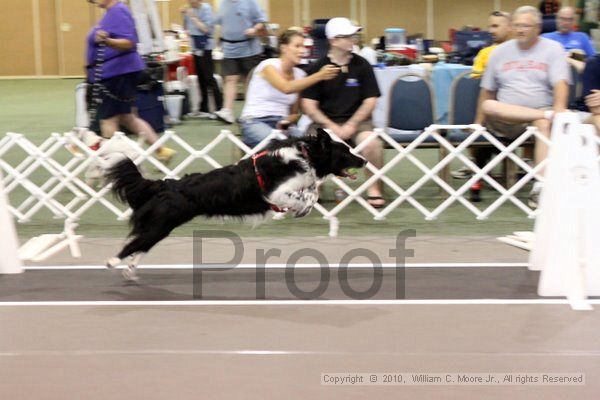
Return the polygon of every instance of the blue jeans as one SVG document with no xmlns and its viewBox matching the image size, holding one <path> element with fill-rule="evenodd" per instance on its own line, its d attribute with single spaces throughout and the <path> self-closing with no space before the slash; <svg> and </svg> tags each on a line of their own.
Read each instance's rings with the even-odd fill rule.
<svg viewBox="0 0 600 400">
<path fill-rule="evenodd" d="M 268 117 L 250 118 L 241 119 L 241 124 L 243 140 L 245 144 L 252 148 L 254 147 L 270 134 L 273 129 L 276 129 L 277 123 L 285 117 L 279 116 L 266 116 Z M 303 136 L 303 133 L 295 127 L 290 127 L 284 134 L 295 137 Z"/>
</svg>

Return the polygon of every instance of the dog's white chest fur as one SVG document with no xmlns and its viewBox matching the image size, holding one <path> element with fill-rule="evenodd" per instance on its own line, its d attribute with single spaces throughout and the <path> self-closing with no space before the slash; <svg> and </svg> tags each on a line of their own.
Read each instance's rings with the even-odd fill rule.
<svg viewBox="0 0 600 400">
<path fill-rule="evenodd" d="M 286 163 L 293 161 L 298 161 L 302 163 L 306 171 L 302 173 L 298 173 L 294 176 L 284 182 L 272 191 L 266 198 L 269 203 L 294 214 L 295 217 L 302 217 L 309 213 L 318 199 L 317 185 L 318 181 L 315 171 L 304 158 L 302 158 L 296 149 L 286 148 L 278 150 L 278 156 Z"/>
</svg>

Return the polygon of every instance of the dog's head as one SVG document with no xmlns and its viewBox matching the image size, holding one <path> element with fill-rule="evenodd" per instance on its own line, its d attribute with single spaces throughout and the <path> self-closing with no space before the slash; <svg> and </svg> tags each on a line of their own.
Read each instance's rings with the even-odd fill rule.
<svg viewBox="0 0 600 400">
<path fill-rule="evenodd" d="M 343 177 L 350 177 L 354 179 L 355 175 L 351 170 L 357 168 L 362 168 L 366 163 L 365 159 L 352 153 L 350 147 L 341 140 L 332 138 L 329 133 L 322 129 L 318 129 L 316 136 L 309 137 L 304 139 L 307 145 L 307 150 L 310 161 L 314 168 L 318 177 L 323 178 L 331 174 Z"/>
</svg>

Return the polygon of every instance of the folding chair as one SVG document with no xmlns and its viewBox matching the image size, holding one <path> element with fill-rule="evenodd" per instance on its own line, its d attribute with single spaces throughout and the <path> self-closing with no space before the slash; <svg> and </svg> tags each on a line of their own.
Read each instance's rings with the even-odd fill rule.
<svg viewBox="0 0 600 400">
<path fill-rule="evenodd" d="M 435 105 L 432 86 L 426 78 L 416 74 L 408 73 L 399 76 L 392 86 L 389 97 L 388 120 L 386 131 L 393 139 L 400 143 L 407 144 L 411 142 L 419 136 L 423 130 L 434 123 L 435 119 Z M 437 147 L 434 139 L 428 138 L 425 142 L 432 143 L 433 141 L 434 146 L 423 146 L 426 147 Z"/>
<path fill-rule="evenodd" d="M 468 124 L 472 124 L 476 117 L 479 96 L 480 94 L 480 78 L 471 78 L 471 72 L 468 71 L 455 78 L 451 87 L 449 117 L 450 124 L 459 125 Z M 503 171 L 507 185 L 512 186 L 516 181 L 516 177 L 518 170 L 515 164 L 507 157 L 503 163 Z M 458 143 L 465 139 L 467 135 L 463 132 L 453 131 L 448 136 L 448 140 L 454 143 Z M 487 141 L 478 139 L 472 144 L 479 147 L 491 146 Z M 533 146 L 533 142 L 525 142 L 523 146 Z"/>
<path fill-rule="evenodd" d="M 472 124 L 475 120 L 480 92 L 480 78 L 471 78 L 471 71 L 466 71 L 455 78 L 450 89 L 449 116 L 449 123 L 452 125 L 465 125 Z"/>
<path fill-rule="evenodd" d="M 386 132 L 396 141 L 403 144 L 409 144 L 419 136 L 421 132 L 435 122 L 435 104 L 432 86 L 426 78 L 416 74 L 407 73 L 399 77 L 394 83 L 390 91 L 388 121 Z M 432 137 L 428 137 L 418 147 L 423 148 L 438 148 L 440 161 L 448 152 Z M 444 167 L 441 172 L 442 179 L 447 182 L 449 178 L 448 168 Z"/>
</svg>

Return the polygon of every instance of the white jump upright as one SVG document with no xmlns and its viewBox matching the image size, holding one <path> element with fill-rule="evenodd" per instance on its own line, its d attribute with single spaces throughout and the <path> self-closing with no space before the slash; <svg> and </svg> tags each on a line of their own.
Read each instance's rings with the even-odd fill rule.
<svg viewBox="0 0 600 400">
<path fill-rule="evenodd" d="M 8 200 L 4 188 L 2 174 L 0 169 L 0 274 L 15 274 L 23 272 L 22 264 L 18 256 L 18 243 L 16 231 L 12 217 L 9 212 L 8 207 Z"/>
<path fill-rule="evenodd" d="M 549 153 L 544 186 L 539 203 L 540 213 L 536 221 L 533 249 L 530 255 L 530 269 L 541 271 L 538 292 L 539 296 L 566 296 L 573 309 L 581 310 L 591 309 L 586 296 L 600 296 L 600 247 L 597 242 L 600 235 L 600 174 L 598 162 L 598 143 L 594 126 L 581 124 L 574 113 L 563 113 L 556 116 L 552 132 L 552 146 Z"/>
</svg>

